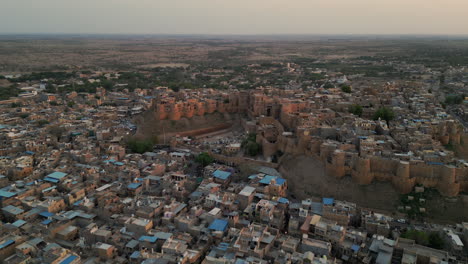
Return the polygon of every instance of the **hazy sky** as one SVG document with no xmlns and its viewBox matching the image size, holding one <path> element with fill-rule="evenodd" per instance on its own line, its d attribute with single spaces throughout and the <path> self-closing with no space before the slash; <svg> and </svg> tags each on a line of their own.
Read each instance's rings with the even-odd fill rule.
<svg viewBox="0 0 468 264">
<path fill-rule="evenodd" d="M 0 33 L 118 33 L 171 34 L 468 34 L 468 0 L 163 0 L 0 0 Z"/>
</svg>

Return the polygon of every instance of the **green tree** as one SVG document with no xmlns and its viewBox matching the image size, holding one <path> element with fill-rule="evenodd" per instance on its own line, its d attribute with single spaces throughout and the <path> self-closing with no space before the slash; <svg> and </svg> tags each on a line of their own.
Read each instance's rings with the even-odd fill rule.
<svg viewBox="0 0 468 264">
<path fill-rule="evenodd" d="M 395 115 L 393 111 L 390 109 L 386 107 L 381 107 L 375 112 L 373 118 L 374 120 L 378 120 L 379 118 L 386 121 L 387 123 L 388 126 L 389 124 L 389 122 L 394 119 Z"/>
<path fill-rule="evenodd" d="M 23 119 L 27 118 L 28 116 L 29 118 L 29 113 L 24 113 L 20 114 L 20 117 Z"/>
<path fill-rule="evenodd" d="M 45 92 L 50 93 L 56 93 L 57 91 L 54 85 L 49 83 L 46 84 Z"/>
<path fill-rule="evenodd" d="M 241 143 L 241 147 L 245 147 L 249 142 L 256 142 L 256 133 L 249 133 L 245 139 L 244 137 L 244 139 Z"/>
<path fill-rule="evenodd" d="M 357 116 L 361 117 L 363 112 L 363 108 L 362 106 L 357 104 L 354 104 L 349 107 L 349 112 Z"/>
<path fill-rule="evenodd" d="M 352 91 L 351 86 L 347 85 L 343 85 L 341 88 L 342 91 L 346 93 L 351 93 Z"/>
<path fill-rule="evenodd" d="M 445 75 L 443 74 L 439 77 L 439 81 L 440 85 L 443 85 L 445 82 Z"/>
<path fill-rule="evenodd" d="M 402 234 L 401 237 L 413 240 L 418 244 L 426 246 L 429 245 L 429 236 L 426 232 L 414 230 L 415 229 L 411 229 Z"/>
<path fill-rule="evenodd" d="M 127 141 L 127 146 L 132 152 L 137 153 L 144 154 L 142 153 L 148 152 L 153 150 L 153 142 L 150 140 L 139 140 L 132 138 Z"/>
<path fill-rule="evenodd" d="M 324 87 L 325 89 L 334 88 L 335 87 L 332 83 L 328 82 L 326 83 L 325 83 Z"/>
<path fill-rule="evenodd" d="M 11 105 L 12 109 L 13 108 L 21 107 L 23 105 L 20 103 L 13 102 Z"/>
<path fill-rule="evenodd" d="M 429 247 L 431 247 L 437 249 L 443 249 L 445 244 L 444 240 L 443 239 L 439 234 L 440 233 L 435 232 L 431 232 L 429 235 L 428 241 L 429 243 Z"/>
<path fill-rule="evenodd" d="M 0 100 L 7 100 L 11 98 L 12 97 L 17 97 L 20 92 L 20 90 L 18 89 L 16 84 L 14 84 L 7 87 L 0 87 Z"/>
<path fill-rule="evenodd" d="M 206 152 L 201 152 L 195 159 L 195 161 L 204 167 L 214 162 L 214 159 Z"/>
<path fill-rule="evenodd" d="M 447 95 L 445 99 L 445 103 L 446 105 L 461 104 L 463 101 L 465 97 L 464 95 Z"/>
<path fill-rule="evenodd" d="M 445 243 L 442 237 L 437 232 L 433 232 L 427 233 L 427 232 L 410 229 L 401 235 L 402 238 L 405 238 L 413 240 L 418 244 L 426 246 L 437 249 L 443 249 L 445 245 Z"/>
<path fill-rule="evenodd" d="M 67 104 L 68 107 L 72 108 L 75 104 L 76 103 L 72 101 L 68 101 Z"/>
<path fill-rule="evenodd" d="M 455 151 L 455 148 L 453 144 L 449 143 L 443 146 L 445 147 L 445 148 L 450 151 Z"/>
<path fill-rule="evenodd" d="M 258 155 L 261 151 L 262 150 L 261 145 L 253 141 L 249 141 L 246 145 L 245 147 L 245 151 L 248 155 L 253 157 Z"/>
<path fill-rule="evenodd" d="M 48 132 L 49 134 L 54 136 L 57 140 L 58 141 L 66 131 L 66 129 L 65 128 L 58 125 L 53 125 L 48 128 Z"/>
<path fill-rule="evenodd" d="M 245 148 L 244 149 L 244 153 L 247 155 L 252 156 L 257 156 L 260 152 L 261 154 L 262 149 L 261 145 L 256 142 L 256 133 L 249 133 L 245 139 L 241 142 L 241 147 Z"/>
<path fill-rule="evenodd" d="M 49 124 L 49 121 L 47 120 L 41 119 L 43 120 L 39 120 L 35 123 L 40 127 L 43 127 L 48 124 Z"/>
<path fill-rule="evenodd" d="M 102 87 L 107 90 L 112 90 L 114 85 L 112 81 L 106 79 L 102 79 L 101 82 Z"/>
</svg>

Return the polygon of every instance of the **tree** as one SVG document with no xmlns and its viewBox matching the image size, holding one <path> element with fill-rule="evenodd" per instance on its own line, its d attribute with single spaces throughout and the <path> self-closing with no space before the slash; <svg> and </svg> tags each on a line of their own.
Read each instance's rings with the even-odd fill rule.
<svg viewBox="0 0 468 264">
<path fill-rule="evenodd" d="M 88 137 L 95 137 L 96 135 L 94 130 L 88 130 Z"/>
<path fill-rule="evenodd" d="M 20 103 L 13 102 L 11 105 L 12 109 L 13 108 L 21 107 L 23 105 Z"/>
<path fill-rule="evenodd" d="M 389 122 L 394 119 L 395 115 L 393 111 L 390 109 L 386 107 L 380 107 L 374 114 L 373 118 L 374 120 L 378 120 L 379 118 L 386 121 L 387 123 L 388 126 L 389 124 Z"/>
<path fill-rule="evenodd" d="M 363 112 L 363 110 L 362 106 L 357 104 L 354 104 L 349 107 L 349 112 L 357 116 L 361 117 Z"/>
<path fill-rule="evenodd" d="M 410 229 L 401 235 L 402 238 L 405 238 L 413 240 L 418 244 L 426 246 L 437 249 L 443 249 L 445 244 L 445 243 L 442 237 L 437 232 L 433 232 L 427 233 L 427 232 Z"/>
<path fill-rule="evenodd" d="M 112 81 L 106 79 L 102 79 L 100 84 L 101 84 L 104 89 L 108 90 L 112 90 L 112 89 L 114 85 Z"/>
<path fill-rule="evenodd" d="M 447 95 L 445 99 L 445 103 L 446 105 L 461 104 L 463 101 L 465 97 L 464 95 Z"/>
<path fill-rule="evenodd" d="M 68 107 L 72 108 L 75 104 L 76 103 L 72 101 L 68 101 L 67 104 Z"/>
<path fill-rule="evenodd" d="M 249 141 L 245 147 L 245 151 L 248 155 L 253 157 L 258 155 L 261 151 L 261 145 L 255 142 L 251 141 Z"/>
<path fill-rule="evenodd" d="M 328 82 L 326 83 L 325 83 L 324 87 L 325 89 L 334 88 L 335 87 L 332 83 Z"/>
<path fill-rule="evenodd" d="M 444 241 L 441 237 L 437 232 L 433 232 L 429 234 L 429 247 L 431 247 L 437 249 L 443 249 L 444 247 L 445 242 Z"/>
<path fill-rule="evenodd" d="M 12 97 L 17 97 L 20 92 L 16 84 L 14 84 L 7 87 L 0 87 L 0 100 L 7 100 L 11 98 Z"/>
<path fill-rule="evenodd" d="M 45 88 L 45 92 L 50 93 L 56 93 L 57 91 L 54 85 L 49 83 L 47 83 Z"/>
<path fill-rule="evenodd" d="M 279 158 L 282 156 L 283 156 L 284 153 L 280 150 L 278 150 L 272 157 L 272 162 L 274 163 L 278 163 Z"/>
<path fill-rule="evenodd" d="M 439 77 L 439 81 L 440 85 L 443 85 L 445 82 L 445 75 L 443 74 Z"/>
<path fill-rule="evenodd" d="M 57 141 L 59 140 L 66 131 L 66 129 L 58 125 L 53 125 L 48 128 L 48 133 L 56 137 Z"/>
<path fill-rule="evenodd" d="M 150 140 L 145 140 L 129 139 L 127 142 L 127 146 L 129 147 L 132 152 L 137 153 L 144 154 L 142 153 L 148 152 L 153 150 L 153 142 Z"/>
<path fill-rule="evenodd" d="M 444 146 L 447 150 L 451 151 L 455 151 L 455 146 L 454 148 L 453 144 L 449 143 L 447 144 L 444 145 Z"/>
<path fill-rule="evenodd" d="M 342 91 L 346 93 L 351 93 L 352 91 L 351 87 L 348 85 L 343 85 L 341 88 Z"/>
<path fill-rule="evenodd" d="M 213 163 L 214 159 L 206 152 L 201 152 L 195 159 L 195 161 L 204 167 L 212 163 Z"/>
<path fill-rule="evenodd" d="M 250 156 L 257 156 L 262 150 L 262 146 L 256 142 L 256 133 L 249 133 L 246 138 L 242 141 L 241 146 L 242 147 L 244 148 L 244 153 Z"/>
<path fill-rule="evenodd" d="M 241 147 L 245 147 L 249 142 L 256 142 L 256 133 L 249 133 L 245 139 L 241 142 Z"/>
<path fill-rule="evenodd" d="M 43 120 L 39 120 L 35 123 L 40 127 L 42 127 L 50 123 L 49 122 L 48 120 L 41 119 Z"/>
<path fill-rule="evenodd" d="M 429 236 L 426 232 L 414 230 L 415 229 L 411 229 L 402 234 L 401 237 L 413 240 L 418 244 L 426 246 L 429 244 Z"/>
</svg>

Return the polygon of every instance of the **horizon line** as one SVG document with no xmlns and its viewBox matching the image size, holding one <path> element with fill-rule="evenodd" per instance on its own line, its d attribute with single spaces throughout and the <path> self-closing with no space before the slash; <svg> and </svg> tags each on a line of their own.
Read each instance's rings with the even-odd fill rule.
<svg viewBox="0 0 468 264">
<path fill-rule="evenodd" d="M 0 36 L 17 36 L 52 35 L 69 35 L 78 36 L 82 35 L 87 36 L 87 35 L 108 36 L 250 36 L 319 36 L 416 36 L 423 37 L 427 36 L 440 37 L 448 36 L 453 37 L 468 37 L 468 33 L 458 34 L 432 33 L 68 33 L 62 32 L 54 33 L 50 32 L 30 33 L 20 33 L 4 32 L 0 32 Z"/>
</svg>

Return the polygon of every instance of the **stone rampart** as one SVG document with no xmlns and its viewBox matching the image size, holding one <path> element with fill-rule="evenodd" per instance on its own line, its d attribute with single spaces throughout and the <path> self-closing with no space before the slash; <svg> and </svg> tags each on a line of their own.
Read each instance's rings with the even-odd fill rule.
<svg viewBox="0 0 468 264">
<path fill-rule="evenodd" d="M 468 168 L 462 168 L 436 164 L 413 160 L 409 162 L 377 156 L 365 155 L 360 156 L 353 144 L 342 144 L 332 140 L 339 137 L 337 130 L 332 127 L 326 128 L 314 126 L 315 119 L 300 115 L 305 110 L 311 107 L 308 103 L 284 100 L 274 95 L 264 95 L 253 92 L 236 92 L 231 94 L 215 99 L 176 101 L 174 98 L 155 103 L 154 112 L 157 120 L 178 120 L 182 118 L 190 118 L 215 112 L 226 113 L 243 113 L 259 119 L 256 128 L 257 136 L 257 143 L 262 145 L 264 157 L 269 158 L 279 151 L 295 155 L 303 154 L 317 157 L 323 164 L 329 176 L 339 178 L 351 176 L 354 181 L 363 185 L 369 184 L 374 181 L 384 181 L 391 182 L 400 193 L 409 193 L 417 183 L 427 187 L 437 188 L 443 195 L 454 196 L 463 191 L 468 191 Z M 441 144 L 459 144 L 462 129 L 456 121 L 446 121 L 428 128 L 431 134 L 428 139 L 434 138 L 440 140 Z M 229 128 L 232 124 L 224 124 L 212 127 L 182 132 L 172 134 L 183 136 L 194 136 L 210 133 Z M 253 163 L 265 166 L 277 166 L 277 164 L 252 160 L 247 158 L 229 157 L 213 154 L 218 159 L 232 164 Z M 325 120 L 332 117 L 328 112 L 318 112 L 316 119 Z M 306 121 L 308 129 L 298 128 L 298 124 L 303 124 Z M 283 133 L 286 129 L 294 133 Z"/>
</svg>

